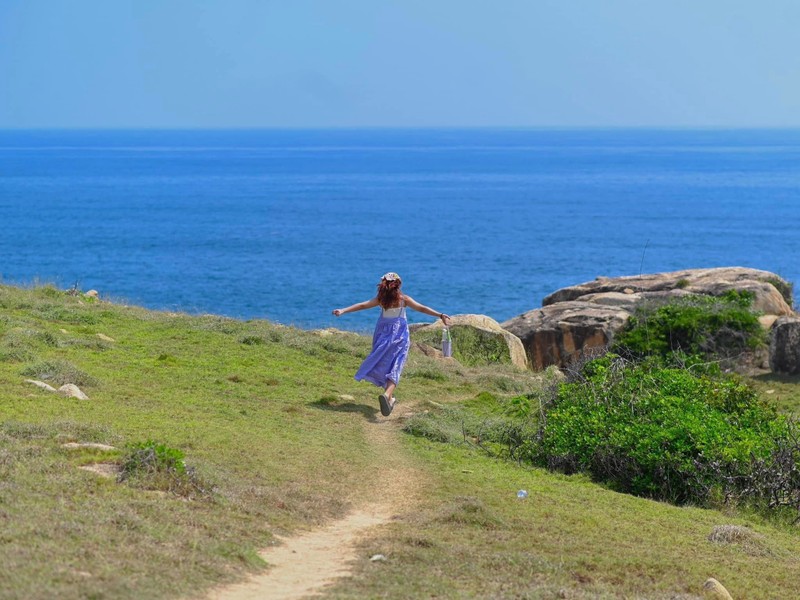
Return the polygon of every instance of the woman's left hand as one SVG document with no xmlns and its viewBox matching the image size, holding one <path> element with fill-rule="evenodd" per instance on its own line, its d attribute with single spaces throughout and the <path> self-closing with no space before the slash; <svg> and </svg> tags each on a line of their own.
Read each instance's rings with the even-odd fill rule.
<svg viewBox="0 0 800 600">
<path fill-rule="evenodd" d="M 440 313 L 440 318 L 445 325 L 448 326 L 450 325 L 450 316 L 443 313 Z"/>
</svg>

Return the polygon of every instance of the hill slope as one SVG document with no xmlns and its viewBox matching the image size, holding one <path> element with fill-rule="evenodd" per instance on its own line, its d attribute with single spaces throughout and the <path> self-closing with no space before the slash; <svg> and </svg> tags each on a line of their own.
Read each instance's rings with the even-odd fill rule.
<svg viewBox="0 0 800 600">
<path fill-rule="evenodd" d="M 352 576 L 338 581 L 325 592 L 332 598 L 388 597 L 661 598 L 697 596 L 706 577 L 717 577 L 736 598 L 793 597 L 796 587 L 800 539 L 795 531 L 786 531 L 756 519 L 664 504 L 613 493 L 580 477 L 564 477 L 493 460 L 476 448 L 447 446 L 405 436 L 398 425 L 404 414 L 474 397 L 482 391 L 509 396 L 541 385 L 538 376 L 508 367 L 466 368 L 412 354 L 397 394 L 401 404 L 388 422 L 378 413 L 375 388 L 354 382 L 351 376 L 369 347 L 369 339 L 354 334 L 307 332 L 263 322 L 155 312 L 72 296 L 48 286 L 29 290 L 0 286 L 0 516 L 2 527 L 0 594 L 3 598 L 198 598 L 267 568 L 257 553 L 281 537 L 309 530 L 379 502 L 394 516 L 359 542 Z M 93 463 L 123 464 L 131 455 L 130 445 L 151 441 L 184 454 L 188 470 L 182 485 L 141 472 L 122 483 L 78 468 Z M 41 390 L 25 379 L 78 384 L 91 399 L 79 400 Z M 709 542 L 708 537 L 715 525 L 746 525 L 753 536 L 730 543 Z M 63 447 L 68 441 L 110 444 L 118 450 Z M 408 485 L 391 487 L 392 476 L 410 477 Z M 529 490 L 528 499 L 517 500 L 517 489 Z M 384 554 L 386 561 L 369 561 L 373 554 Z"/>
</svg>

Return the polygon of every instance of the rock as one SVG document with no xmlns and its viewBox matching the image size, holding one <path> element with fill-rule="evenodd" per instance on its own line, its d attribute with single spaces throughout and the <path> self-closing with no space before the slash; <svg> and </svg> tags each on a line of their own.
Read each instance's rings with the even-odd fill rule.
<svg viewBox="0 0 800 600">
<path fill-rule="evenodd" d="M 790 297 L 791 285 L 771 272 L 739 267 L 709 269 L 694 269 L 673 272 L 611 278 L 599 277 L 592 281 L 558 290 L 544 299 L 543 308 L 530 311 L 503 323 L 502 327 L 520 338 L 527 353 L 531 367 L 537 371 L 553 364 L 563 368 L 588 353 L 596 352 L 608 345 L 619 330 L 623 328 L 637 307 L 646 302 L 662 302 L 693 295 L 720 296 L 731 290 L 752 292 L 754 296 L 753 309 L 764 314 L 760 320 L 763 327 L 768 327 L 779 317 L 795 315 L 784 296 Z M 757 355 L 750 360 L 756 368 L 766 363 Z"/>
<path fill-rule="evenodd" d="M 79 466 L 78 468 L 106 478 L 117 478 L 121 472 L 121 468 L 119 465 L 112 463 L 95 463 L 89 465 Z"/>
<path fill-rule="evenodd" d="M 371 555 L 370 560 L 372 562 L 382 562 L 386 561 L 386 556 L 382 554 L 376 554 L 372 556 Z"/>
<path fill-rule="evenodd" d="M 483 339 L 488 343 L 500 341 L 507 347 L 511 364 L 521 368 L 527 368 L 528 362 L 525 350 L 521 341 L 517 336 L 503 328 L 493 319 L 484 315 L 467 314 L 452 316 L 450 328 L 453 338 L 454 351 L 458 352 L 459 329 L 470 329 L 477 333 L 479 337 Z M 424 338 L 432 333 L 440 332 L 444 325 L 440 319 L 435 322 L 416 329 L 413 335 Z M 418 344 L 418 348 L 425 353 L 424 344 Z M 440 358 L 442 352 L 438 351 Z"/>
<path fill-rule="evenodd" d="M 338 400 L 344 402 L 353 402 L 355 401 L 355 397 L 351 395 L 345 394 L 341 394 L 339 395 L 338 396 Z"/>
<path fill-rule="evenodd" d="M 503 323 L 505 329 L 519 338 L 527 352 L 531 367 L 536 370 L 541 370 L 551 365 L 566 366 L 577 360 L 589 351 L 596 351 L 607 346 L 613 338 L 614 334 L 622 328 L 632 313 L 621 308 L 583 301 L 567 301 L 530 311 Z"/>
<path fill-rule="evenodd" d="M 57 390 L 53 387 L 46 383 L 38 380 L 27 379 L 24 381 L 37 386 L 38 387 L 49 392 L 56 392 Z"/>
<path fill-rule="evenodd" d="M 771 335 L 769 354 L 769 366 L 773 372 L 793 375 L 800 374 L 800 317 L 794 316 L 792 317 L 781 317 L 774 322 Z"/>
<path fill-rule="evenodd" d="M 69 397 L 73 397 L 82 400 L 88 400 L 89 398 L 86 394 L 79 389 L 75 384 L 66 384 L 59 387 L 57 391 L 63 395 Z"/>
<path fill-rule="evenodd" d="M 763 315 L 758 318 L 758 320 L 763 329 L 767 330 L 771 330 L 774 324 L 779 317 L 776 315 Z"/>
<path fill-rule="evenodd" d="M 90 298 L 97 299 L 99 296 L 99 292 L 93 289 L 88 291 L 84 294 L 85 297 Z"/>
<path fill-rule="evenodd" d="M 703 584 L 703 590 L 706 597 L 715 600 L 733 600 L 728 591 L 714 578 L 710 578 Z"/>
<path fill-rule="evenodd" d="M 312 330 L 313 334 L 323 338 L 334 336 L 353 336 L 358 335 L 356 333 L 335 328 L 329 328 Z"/>
<path fill-rule="evenodd" d="M 755 293 L 753 308 L 766 314 L 790 315 L 794 313 L 779 289 L 789 290 L 791 285 L 772 272 L 740 267 L 722 267 L 706 269 L 694 269 L 672 272 L 597 279 L 593 281 L 561 289 L 547 296 L 543 301 L 543 306 L 548 306 L 556 303 L 580 299 L 588 294 L 615 292 L 626 294 L 680 290 L 690 293 L 717 296 L 731 290 L 746 290 Z"/>
<path fill-rule="evenodd" d="M 96 333 L 96 337 L 104 341 L 111 342 L 115 342 L 116 340 L 102 333 Z"/>
<path fill-rule="evenodd" d="M 430 345 L 419 342 L 414 341 L 411 345 L 412 349 L 416 350 L 429 357 L 438 359 L 442 359 L 444 358 L 441 350 L 437 349 Z"/>
<path fill-rule="evenodd" d="M 100 450 L 105 451 L 113 451 L 117 449 L 116 447 L 100 443 L 96 443 L 86 442 L 82 443 L 74 442 L 70 442 L 62 444 L 61 448 L 72 449 L 81 449 L 83 448 Z"/>
</svg>

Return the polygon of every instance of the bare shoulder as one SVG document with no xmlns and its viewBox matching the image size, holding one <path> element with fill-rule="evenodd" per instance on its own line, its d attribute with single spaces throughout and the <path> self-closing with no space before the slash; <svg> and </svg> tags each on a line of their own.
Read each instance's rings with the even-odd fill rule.
<svg viewBox="0 0 800 600">
<path fill-rule="evenodd" d="M 406 294 L 403 294 L 403 298 L 406 303 L 412 306 L 420 304 L 410 296 Z"/>
</svg>

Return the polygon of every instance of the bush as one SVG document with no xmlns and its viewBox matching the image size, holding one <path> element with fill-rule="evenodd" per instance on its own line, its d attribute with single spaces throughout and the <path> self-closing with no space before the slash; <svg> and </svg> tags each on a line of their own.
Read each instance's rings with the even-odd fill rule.
<svg viewBox="0 0 800 600">
<path fill-rule="evenodd" d="M 198 476 L 194 470 L 186 465 L 183 451 L 149 440 L 145 442 L 133 444 L 129 447 L 121 468 L 120 480 L 136 484 L 147 489 L 165 491 L 188 497 L 201 496 L 208 496 L 211 492 L 210 487 Z"/>
<path fill-rule="evenodd" d="M 163 472 L 171 472 L 179 475 L 186 473 L 186 468 L 183 451 L 150 441 L 132 444 L 122 467 L 123 475 L 129 477 L 135 474 Z"/>
<path fill-rule="evenodd" d="M 585 382 L 562 385 L 540 424 L 539 439 L 528 458 L 533 462 L 566 473 L 585 472 L 621 491 L 679 503 L 709 504 L 721 490 L 725 498 L 759 499 L 744 492 L 752 488 L 757 465 L 769 462 L 789 433 L 790 424 L 758 400 L 756 393 L 736 378 L 693 374 L 688 370 L 658 367 L 653 363 L 631 364 L 611 354 L 584 366 Z M 795 487 L 789 492 L 796 495 L 800 487 Z"/>
<path fill-rule="evenodd" d="M 653 355 L 666 357 L 675 352 L 708 357 L 732 358 L 765 344 L 767 336 L 759 324 L 757 314 L 750 310 L 754 296 L 748 292 L 731 291 L 720 297 L 692 296 L 673 300 L 666 304 L 647 304 L 637 309 L 625 328 L 615 338 L 612 351 L 628 358 L 637 359 Z"/>
</svg>

